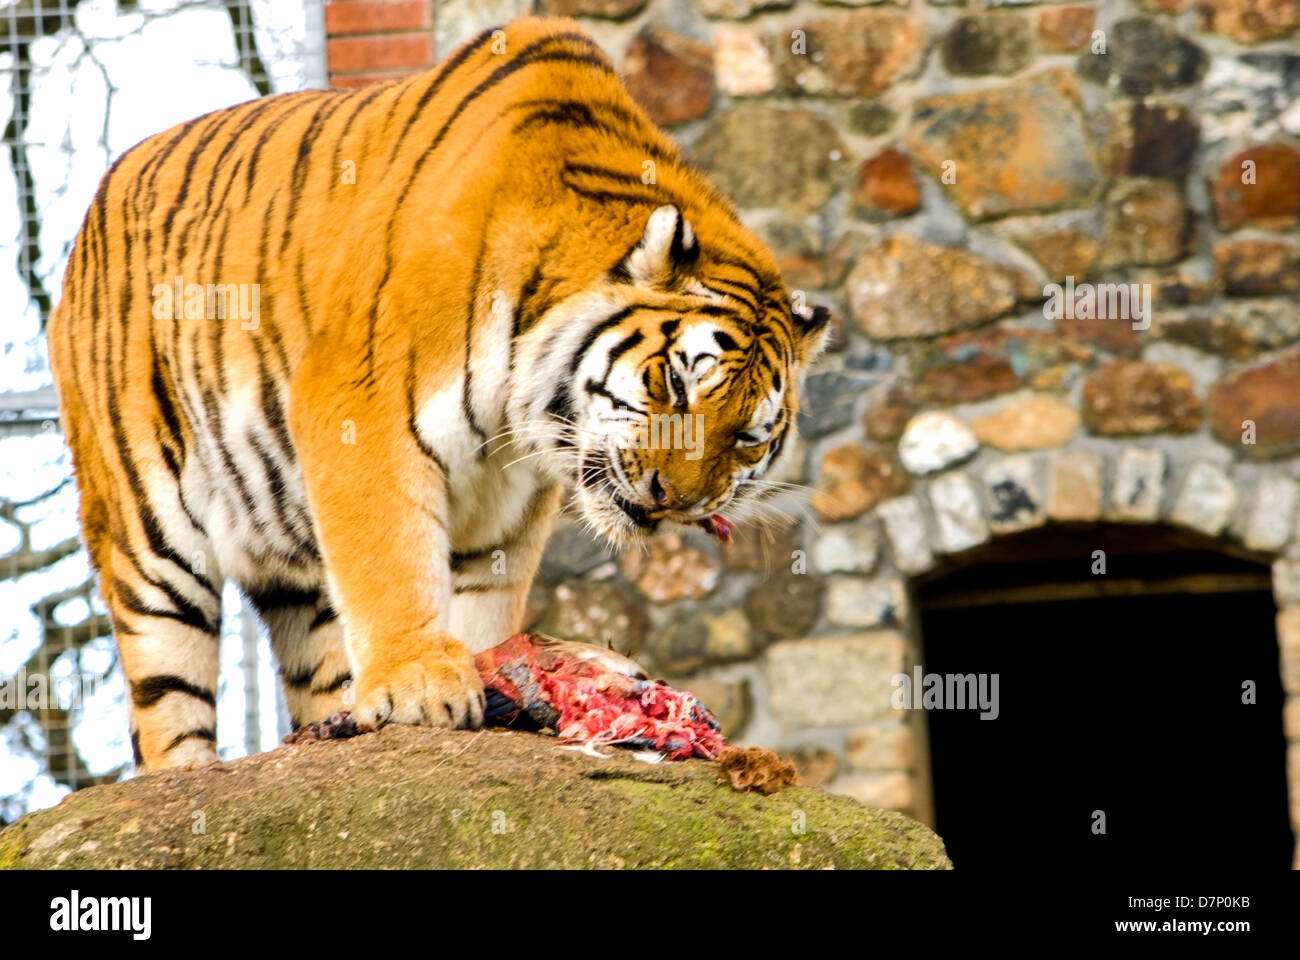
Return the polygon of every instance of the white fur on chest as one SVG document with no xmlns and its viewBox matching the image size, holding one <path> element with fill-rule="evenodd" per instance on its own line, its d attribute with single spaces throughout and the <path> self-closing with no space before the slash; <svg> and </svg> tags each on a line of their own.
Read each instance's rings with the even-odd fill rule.
<svg viewBox="0 0 1300 960">
<path fill-rule="evenodd" d="M 518 525 L 532 497 L 550 482 L 541 476 L 533 459 L 512 463 L 522 455 L 511 444 L 501 447 L 495 442 L 484 445 L 481 437 L 471 428 L 463 413 L 463 382 L 458 378 L 456 382 L 433 395 L 416 414 L 416 429 L 444 463 L 448 476 L 448 515 L 445 519 L 452 551 L 466 551 L 495 546 L 503 541 Z"/>
</svg>

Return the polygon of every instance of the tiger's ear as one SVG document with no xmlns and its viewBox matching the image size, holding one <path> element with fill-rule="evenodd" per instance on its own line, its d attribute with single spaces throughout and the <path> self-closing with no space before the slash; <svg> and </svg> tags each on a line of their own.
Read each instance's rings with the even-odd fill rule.
<svg viewBox="0 0 1300 960">
<path fill-rule="evenodd" d="M 610 272 L 610 278 L 616 282 L 670 289 L 683 273 L 698 259 L 700 248 L 688 222 L 672 204 L 655 209 L 648 218 L 642 237 Z"/>
<path fill-rule="evenodd" d="M 829 340 L 832 329 L 829 323 L 831 314 L 829 309 L 824 306 L 809 307 L 805 305 L 794 308 L 791 312 L 794 333 L 797 340 L 800 361 L 805 364 L 810 364 L 821 354 Z"/>
</svg>

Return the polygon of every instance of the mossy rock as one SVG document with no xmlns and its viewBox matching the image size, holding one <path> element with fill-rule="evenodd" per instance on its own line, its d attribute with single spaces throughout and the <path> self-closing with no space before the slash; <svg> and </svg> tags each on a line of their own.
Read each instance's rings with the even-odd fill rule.
<svg viewBox="0 0 1300 960">
<path fill-rule="evenodd" d="M 303 743 L 190 772 L 165 771 L 75 792 L 54 808 L 32 813 L 0 832 L 0 868 L 718 868 L 951 868 L 941 840 L 931 830 L 900 813 L 869 809 L 850 798 L 791 786 L 770 797 L 738 792 L 722 781 L 718 764 L 696 761 L 650 765 L 621 750 L 605 760 L 562 748 L 551 737 L 507 731 L 456 732 L 396 726 L 350 740 Z"/>
</svg>

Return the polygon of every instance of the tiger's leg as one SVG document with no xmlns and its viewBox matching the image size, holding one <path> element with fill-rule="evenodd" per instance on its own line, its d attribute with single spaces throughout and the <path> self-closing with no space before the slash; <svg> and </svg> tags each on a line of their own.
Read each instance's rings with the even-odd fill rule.
<svg viewBox="0 0 1300 960">
<path fill-rule="evenodd" d="M 411 399 L 400 389 L 377 389 L 354 364 L 365 354 L 319 337 L 321 344 L 300 363 L 292 381 L 289 424 L 317 531 L 330 594 L 344 625 L 344 639 L 354 670 L 354 716 L 359 726 L 372 728 L 388 722 L 464 727 L 480 727 L 484 709 L 483 689 L 467 647 L 451 633 L 448 618 L 451 594 L 445 475 L 436 454 L 424 448 L 412 427 Z M 399 385 L 407 371 L 397 371 Z"/>
<path fill-rule="evenodd" d="M 292 728 L 323 719 L 344 708 L 344 687 L 352 680 L 352 667 L 344 644 L 342 625 L 326 599 L 317 591 L 275 590 L 251 594 L 250 598 L 268 628 L 272 649 L 277 660 Z"/>
<path fill-rule="evenodd" d="M 519 525 L 503 543 L 462 555 L 453 554 L 453 595 L 451 609 L 451 631 L 467 645 L 471 653 L 479 653 L 505 640 L 520 628 L 529 590 L 560 500 L 561 492 L 557 486 L 538 492 L 532 499 Z"/>
<path fill-rule="evenodd" d="M 137 772 L 170 768 L 194 769 L 216 761 L 216 691 L 219 671 L 220 591 L 178 553 L 164 559 L 154 554 L 146 543 L 134 544 L 121 533 L 114 538 L 106 569 L 101 573 L 108 585 L 104 595 L 111 614 L 130 697 L 130 722 Z"/>
</svg>

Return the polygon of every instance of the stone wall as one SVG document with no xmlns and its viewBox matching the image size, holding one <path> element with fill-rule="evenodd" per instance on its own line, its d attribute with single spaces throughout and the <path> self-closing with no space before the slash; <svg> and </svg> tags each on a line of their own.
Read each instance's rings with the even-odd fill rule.
<svg viewBox="0 0 1300 960">
<path fill-rule="evenodd" d="M 1105 0 L 1101 2 L 708 0 L 446 0 L 433 13 L 436 57 L 488 24 L 538 10 L 578 17 L 623 69 L 632 91 L 741 208 L 743 217 L 775 250 L 791 287 L 835 308 L 836 345 L 806 385 L 802 479 L 812 488 L 802 524 L 766 543 L 750 538 L 724 550 L 694 532 L 662 536 L 646 551 L 611 560 L 573 525 L 560 524 L 534 592 L 536 623 L 553 633 L 621 646 L 716 707 L 732 736 L 796 751 L 807 778 L 879 805 L 927 814 L 924 742 L 888 704 L 888 678 L 918 657 L 908 580 L 988 538 L 1055 521 L 1169 522 L 1230 541 L 1276 563 L 1293 819 L 1300 826 L 1300 461 L 1300 27 L 1300 0 Z M 1119 303 L 1105 284 L 1141 284 L 1150 302 Z"/>
</svg>

